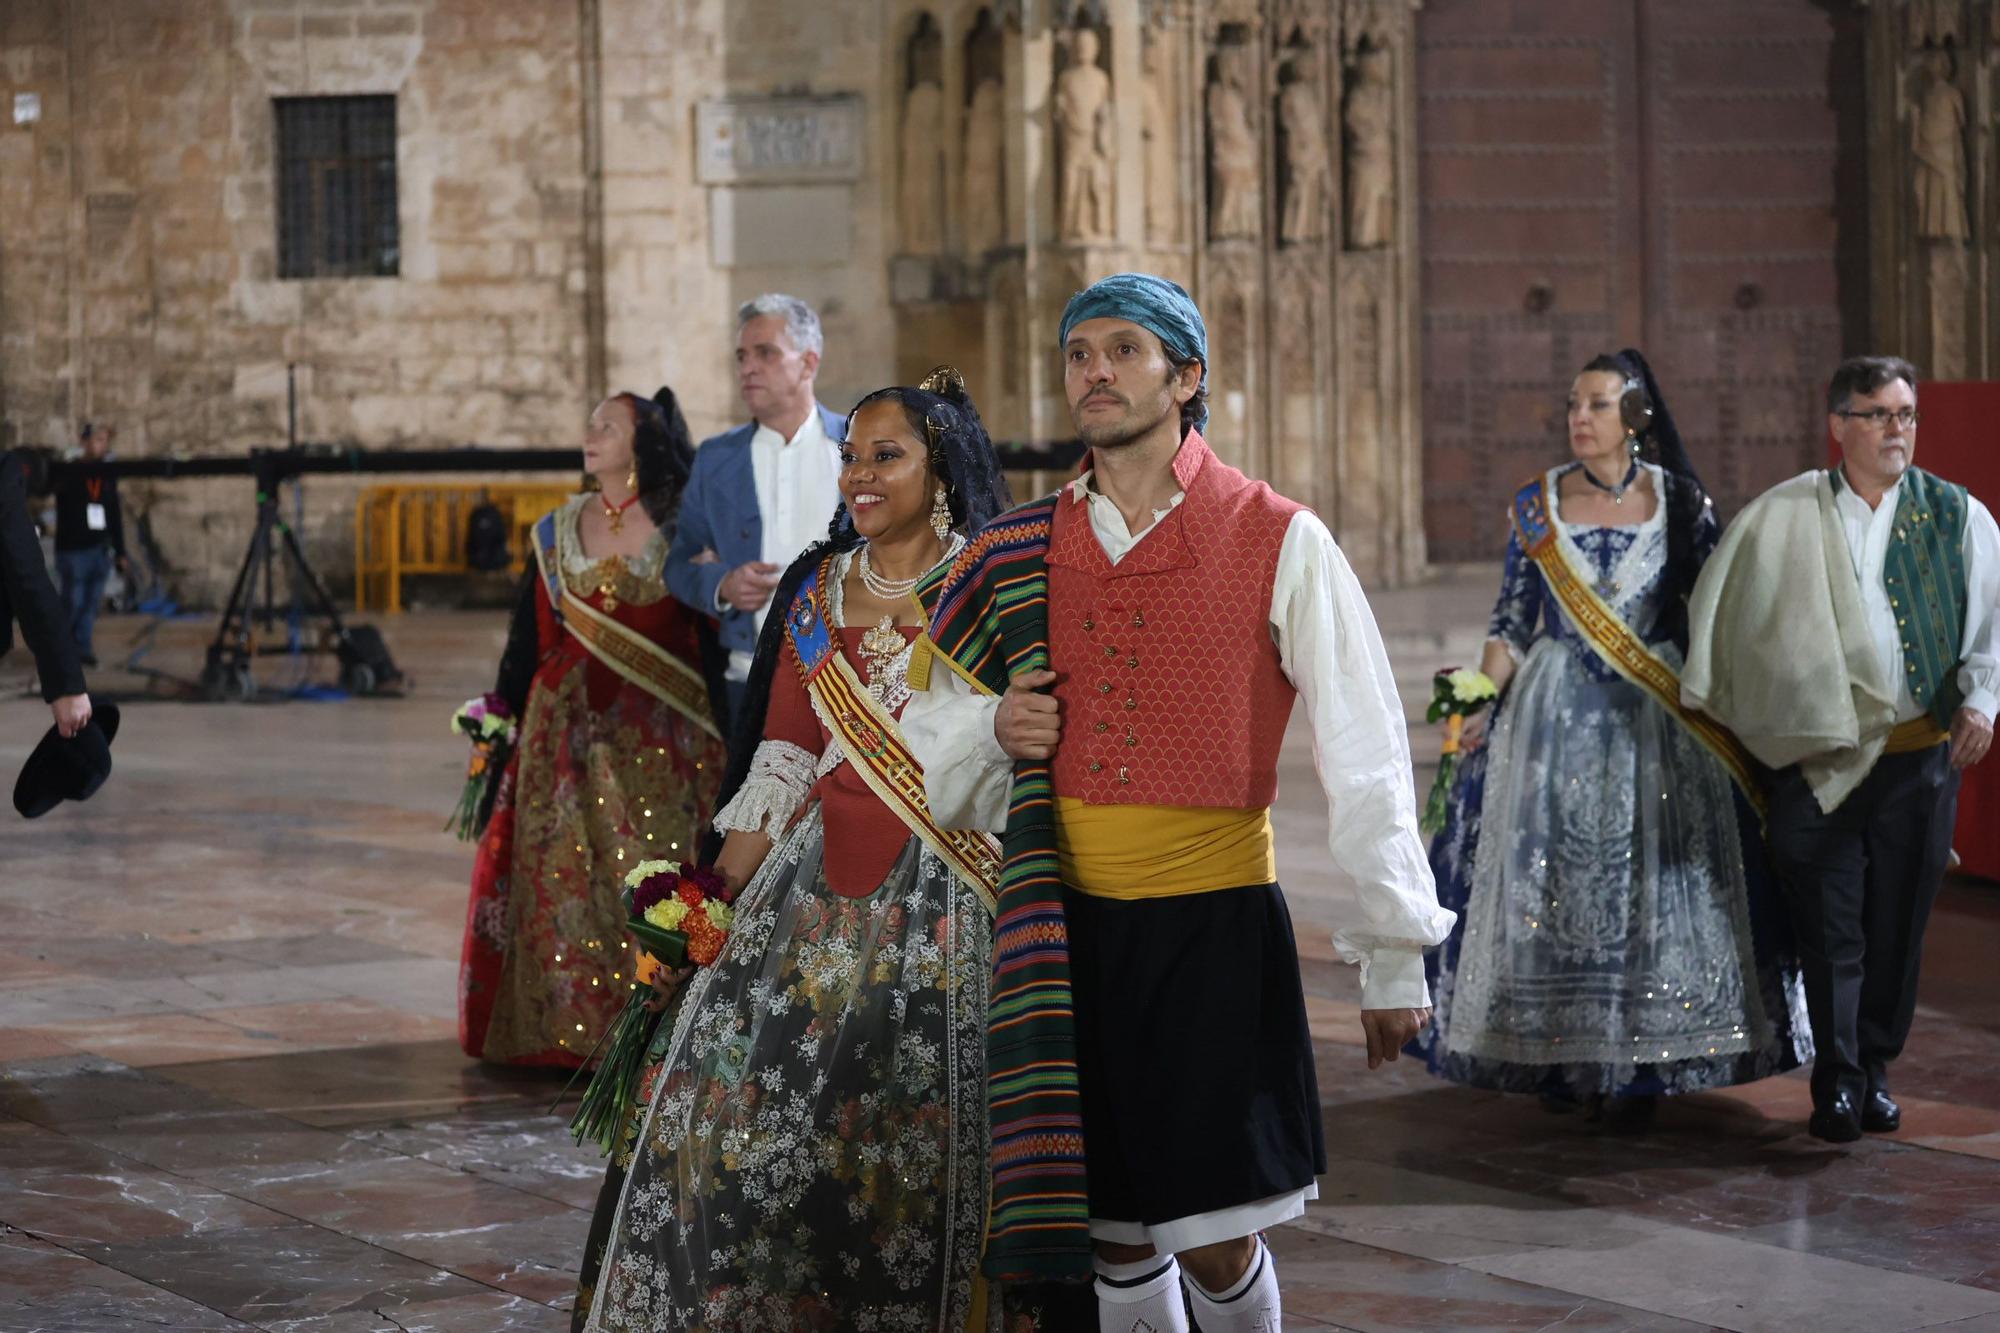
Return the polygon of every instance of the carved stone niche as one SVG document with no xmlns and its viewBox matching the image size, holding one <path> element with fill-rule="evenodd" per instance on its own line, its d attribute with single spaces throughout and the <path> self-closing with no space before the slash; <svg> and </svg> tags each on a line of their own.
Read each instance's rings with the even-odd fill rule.
<svg viewBox="0 0 2000 1333">
<path fill-rule="evenodd" d="M 903 78 L 898 169 L 898 212 L 900 253 L 931 257 L 944 249 L 944 214 L 945 176 L 942 38 L 932 14 L 921 10 L 903 51 Z"/>
<path fill-rule="evenodd" d="M 1254 99 L 1254 49 L 1248 25 L 1225 23 L 1219 28 L 1208 63 L 1206 93 L 1209 239 L 1214 242 L 1257 240 L 1260 236 L 1261 153 Z"/>
<path fill-rule="evenodd" d="M 1295 29 L 1291 38 L 1278 51 L 1275 64 L 1275 118 L 1279 147 L 1279 240 L 1288 247 L 1323 241 L 1331 192 L 1332 157 L 1328 144 L 1320 58 L 1302 31 Z"/>
<path fill-rule="evenodd" d="M 993 7 L 980 8 L 963 45 L 965 97 L 961 189 L 957 228 L 966 251 L 976 259 L 1004 244 L 1006 217 L 1004 67 L 1004 37 Z"/>
<path fill-rule="evenodd" d="M 1181 241 L 1184 204 L 1182 190 L 1181 135 L 1182 80 L 1180 42 L 1177 31 L 1162 24 L 1147 24 L 1142 52 L 1141 135 L 1145 147 L 1144 170 L 1145 231 L 1149 243 L 1172 245 Z"/>
<path fill-rule="evenodd" d="M 1395 110 L 1391 49 L 1374 36 L 1365 34 L 1354 46 L 1348 74 L 1343 124 L 1346 159 L 1346 243 L 1349 250 L 1371 250 L 1388 246 L 1394 237 L 1396 220 L 1394 136 Z"/>
<path fill-rule="evenodd" d="M 1108 26 L 1092 21 L 1089 6 L 1079 6 L 1070 14 L 1074 22 L 1056 30 L 1057 63 L 1051 98 L 1057 177 L 1057 232 L 1062 241 L 1073 244 L 1110 241 L 1115 233 L 1114 166 L 1117 148 Z"/>
</svg>

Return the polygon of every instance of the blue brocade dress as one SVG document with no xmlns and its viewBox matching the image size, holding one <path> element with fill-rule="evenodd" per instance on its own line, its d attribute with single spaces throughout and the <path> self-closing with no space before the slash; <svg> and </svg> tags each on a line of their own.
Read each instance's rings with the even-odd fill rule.
<svg viewBox="0 0 2000 1333">
<path fill-rule="evenodd" d="M 1767 1077 L 1811 1058 L 1809 1028 L 1787 924 L 1755 815 L 1717 759 L 1660 705 L 1604 662 L 1581 635 L 1516 537 L 1511 538 L 1489 636 L 1504 643 L 1520 664 L 1481 749 L 1468 756 L 1430 856 L 1441 905 L 1460 913 L 1453 935 L 1427 960 L 1435 1002 L 1435 1023 L 1414 1045 L 1434 1073 L 1452 1081 L 1492 1089 L 1624 1096 L 1688 1091 Z M 1656 629 L 1668 594 L 1666 504 L 1639 526 L 1597 527 L 1566 524 L 1558 514 L 1557 481 L 1573 464 L 1546 475 L 1551 517 L 1572 564 L 1589 575 L 1606 603 L 1677 671 L 1683 654 Z M 1704 562 L 1719 536 L 1711 508 L 1703 508 L 1691 557 Z M 1656 497 L 1667 495 L 1665 477 L 1651 467 Z"/>
</svg>

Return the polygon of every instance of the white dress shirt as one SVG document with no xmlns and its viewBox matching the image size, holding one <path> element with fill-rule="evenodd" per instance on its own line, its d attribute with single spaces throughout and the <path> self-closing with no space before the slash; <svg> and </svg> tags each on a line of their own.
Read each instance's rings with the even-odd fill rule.
<svg viewBox="0 0 2000 1333">
<path fill-rule="evenodd" d="M 1992 720 L 2000 701 L 2000 618 L 1994 614 L 2000 599 L 2000 528 L 1983 502 L 1969 496 L 1963 554 L 1966 574 L 1965 613 L 1958 678 L 1965 706 Z M 1860 588 L 1863 607 L 1879 658 L 1897 685 L 1899 723 L 1924 715 L 1909 689 L 1897 619 L 1884 583 L 1884 567 L 1900 494 L 1900 478 L 1873 510 L 1843 478 L 1835 493 L 1835 504 Z"/>
<path fill-rule="evenodd" d="M 785 568 L 809 546 L 826 536 L 829 524 L 842 499 L 838 487 L 840 446 L 828 437 L 816 402 L 797 431 L 788 440 L 768 425 L 759 423 L 751 439 L 753 477 L 761 520 L 761 560 Z M 731 652 L 727 675 L 732 680 L 747 680 L 753 659 L 752 652 Z M 772 605 L 768 602 L 754 617 L 758 634 Z"/>
<path fill-rule="evenodd" d="M 1412 770 L 1400 700 L 1379 631 L 1352 570 L 1319 517 L 1303 509 L 1292 518 L 1281 547 L 1267 616 L 1285 675 L 1299 692 L 1313 736 L 1313 757 L 1329 810 L 1329 847 L 1337 880 L 1351 892 L 1352 918 L 1337 927 L 1332 941 L 1343 960 L 1362 967 L 1363 1008 L 1425 1007 L 1429 1004 L 1420 951 L 1445 939 L 1456 915 L 1440 907 L 1417 823 Z M 914 694 L 901 719 L 905 735 L 925 771 L 927 802 L 941 825 L 1004 832 L 1013 767 L 993 732 L 998 698 L 978 695 L 953 672 L 936 669 L 928 692 Z M 1114 565 L 1184 497 L 1178 493 L 1137 535 L 1130 532 L 1115 502 L 1089 488 L 1087 473 L 1067 488 L 1072 503 L 1087 501 L 1093 532 Z"/>
</svg>

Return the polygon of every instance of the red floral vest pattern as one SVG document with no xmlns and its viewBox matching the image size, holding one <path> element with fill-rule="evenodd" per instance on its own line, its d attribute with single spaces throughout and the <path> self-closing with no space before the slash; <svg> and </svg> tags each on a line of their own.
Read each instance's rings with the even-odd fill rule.
<svg viewBox="0 0 2000 1333">
<path fill-rule="evenodd" d="M 1263 808 L 1276 797 L 1278 751 L 1297 694 L 1284 675 L 1268 623 L 1272 586 L 1285 533 L 1300 506 L 1216 458 L 1198 432 L 1189 432 L 1173 464 L 1186 497 L 1113 566 L 1091 527 L 1087 502 L 1065 491 L 1057 503 L 1048 553 L 1049 640 L 1064 728 L 1053 764 L 1054 794 L 1091 803 Z"/>
</svg>

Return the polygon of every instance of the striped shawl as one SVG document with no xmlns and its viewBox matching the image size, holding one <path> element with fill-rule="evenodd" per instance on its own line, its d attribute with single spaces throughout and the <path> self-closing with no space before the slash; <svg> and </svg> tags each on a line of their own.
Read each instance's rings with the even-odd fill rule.
<svg viewBox="0 0 2000 1333">
<path fill-rule="evenodd" d="M 987 1057 L 993 1162 L 993 1193 L 984 1271 L 991 1278 L 1019 1282 L 1082 1278 L 1090 1273 L 1088 1206 L 1076 1064 L 1067 934 L 1057 864 L 1050 768 L 1045 761 L 1016 761 L 998 887 Z M 1048 666 L 1046 557 L 1055 502 L 1052 497 L 1021 506 L 993 521 L 963 551 L 938 592 L 929 637 L 939 659 L 984 694 L 1000 694 L 1014 674 Z"/>
</svg>

